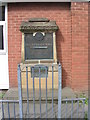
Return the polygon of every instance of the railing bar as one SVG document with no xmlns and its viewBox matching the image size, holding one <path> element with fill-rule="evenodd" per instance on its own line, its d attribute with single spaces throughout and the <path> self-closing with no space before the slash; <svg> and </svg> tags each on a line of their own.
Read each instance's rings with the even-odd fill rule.
<svg viewBox="0 0 90 120">
<path fill-rule="evenodd" d="M 22 92 L 21 79 L 21 74 L 20 63 L 18 66 L 18 88 L 19 100 L 19 114 L 20 118 L 23 118 L 23 109 L 22 96 Z"/>
<path fill-rule="evenodd" d="M 34 79 L 34 66 L 32 69 L 33 81 L 33 106 L 34 118 L 36 117 L 35 112 L 35 92 Z"/>
<path fill-rule="evenodd" d="M 66 102 L 66 110 L 65 114 L 66 112 L 65 116 L 65 120 L 67 119 L 67 100 Z"/>
<path fill-rule="evenodd" d="M 83 119 L 85 116 L 85 109 L 84 111 L 85 105 L 85 101 L 83 99 Z"/>
<path fill-rule="evenodd" d="M 72 103 L 71 106 L 72 104 L 71 111 L 71 120 L 73 116 L 72 117 L 73 113 L 73 101 L 72 99 Z"/>
<path fill-rule="evenodd" d="M 46 119 L 47 117 L 47 68 L 45 69 L 46 71 Z"/>
<path fill-rule="evenodd" d="M 62 101 L 67 101 L 65 100 L 69 101 L 73 101 L 71 100 L 76 101 L 81 100 L 85 100 L 87 98 L 75 98 L 71 99 L 62 99 Z"/>
<path fill-rule="evenodd" d="M 54 85 L 53 76 L 53 64 L 52 67 L 52 116 L 53 114 L 53 83 Z"/>
<path fill-rule="evenodd" d="M 7 101 L 8 113 L 8 118 L 10 118 L 10 112 L 9 107 L 9 103 Z"/>
<path fill-rule="evenodd" d="M 2 102 L 7 103 L 7 102 L 11 103 L 16 102 L 14 103 L 19 103 L 19 100 L 0 100 L 0 102 Z"/>
<path fill-rule="evenodd" d="M 27 87 L 27 115 L 29 115 L 29 98 L 28 85 L 28 67 L 26 65 L 26 75 Z"/>
<path fill-rule="evenodd" d="M 2 119 L 4 119 L 4 109 L 3 102 L 1 102 L 2 106 Z"/>
<path fill-rule="evenodd" d="M 88 97 L 88 115 L 87 113 L 88 120 L 90 120 L 90 94 Z"/>
<path fill-rule="evenodd" d="M 14 105 L 14 120 L 16 118 L 15 107 L 15 101 L 13 105 Z"/>
<path fill-rule="evenodd" d="M 62 84 L 62 71 L 61 64 L 59 62 L 58 69 L 58 119 L 61 118 L 61 96 L 62 90 L 61 92 Z"/>
<path fill-rule="evenodd" d="M 41 75 L 40 66 L 39 69 L 39 95 L 40 107 L 40 119 L 41 117 Z"/>
<path fill-rule="evenodd" d="M 77 101 L 77 118 L 78 118 L 79 106 L 79 101 Z"/>
</svg>

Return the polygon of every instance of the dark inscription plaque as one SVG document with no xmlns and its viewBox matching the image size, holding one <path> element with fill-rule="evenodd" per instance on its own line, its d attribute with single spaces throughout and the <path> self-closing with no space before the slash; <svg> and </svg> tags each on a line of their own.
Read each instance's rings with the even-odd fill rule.
<svg viewBox="0 0 90 120">
<path fill-rule="evenodd" d="M 53 59 L 53 33 L 45 33 L 45 36 L 43 36 L 43 34 L 39 32 L 34 36 L 33 37 L 33 33 L 25 34 L 25 39 L 24 37 L 25 43 L 25 60 L 40 59 Z"/>
<path fill-rule="evenodd" d="M 48 67 L 46 66 L 39 65 L 41 66 L 37 65 L 33 67 L 31 67 L 31 77 L 38 77 L 43 78 L 48 77 Z"/>
</svg>

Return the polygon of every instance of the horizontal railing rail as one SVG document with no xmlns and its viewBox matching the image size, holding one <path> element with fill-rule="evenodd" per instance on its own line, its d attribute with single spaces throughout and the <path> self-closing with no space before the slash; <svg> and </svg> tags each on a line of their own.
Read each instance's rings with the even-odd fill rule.
<svg viewBox="0 0 90 120">
<path fill-rule="evenodd" d="M 4 102 L 2 103 L 8 103 L 6 102 L 11 103 L 19 103 L 19 100 L 0 100 L 0 103 Z"/>
<path fill-rule="evenodd" d="M 85 98 L 65 98 L 67 99 L 62 99 L 62 101 L 78 101 L 82 100 L 82 101 L 87 99 Z"/>
</svg>

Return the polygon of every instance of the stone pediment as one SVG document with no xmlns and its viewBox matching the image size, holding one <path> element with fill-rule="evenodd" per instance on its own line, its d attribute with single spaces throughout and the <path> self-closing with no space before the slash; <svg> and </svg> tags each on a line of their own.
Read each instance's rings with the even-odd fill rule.
<svg viewBox="0 0 90 120">
<path fill-rule="evenodd" d="M 20 30 L 20 31 L 25 33 L 30 32 L 34 32 L 41 31 L 39 32 L 47 31 L 45 32 L 50 31 L 53 32 L 51 31 L 55 32 L 57 29 L 58 31 L 58 26 L 57 26 L 55 21 L 51 21 L 46 18 L 32 18 L 28 21 L 25 21 L 21 23 Z"/>
</svg>

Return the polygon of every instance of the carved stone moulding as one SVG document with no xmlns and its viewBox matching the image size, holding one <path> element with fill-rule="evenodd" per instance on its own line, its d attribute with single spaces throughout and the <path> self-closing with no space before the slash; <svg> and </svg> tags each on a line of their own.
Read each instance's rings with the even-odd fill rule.
<svg viewBox="0 0 90 120">
<path fill-rule="evenodd" d="M 51 21 L 46 18 L 32 18 L 28 21 L 24 21 L 22 22 L 20 27 L 20 31 L 25 33 L 30 32 L 34 32 L 32 31 L 37 32 L 39 31 L 42 32 L 44 31 L 45 32 L 51 32 L 49 31 L 54 32 L 58 30 L 58 26 L 57 26 L 55 21 Z"/>
</svg>

